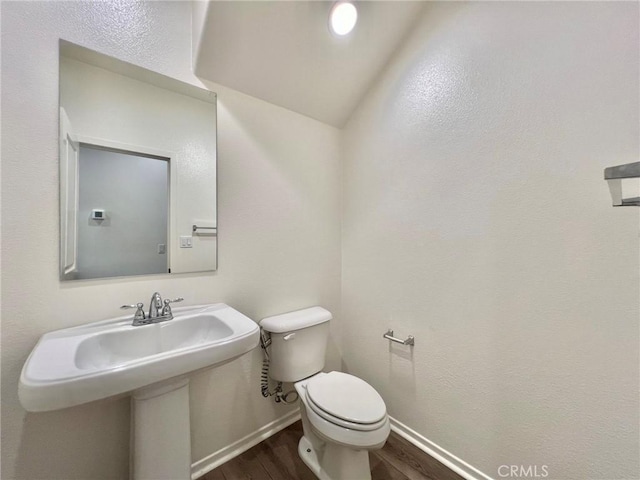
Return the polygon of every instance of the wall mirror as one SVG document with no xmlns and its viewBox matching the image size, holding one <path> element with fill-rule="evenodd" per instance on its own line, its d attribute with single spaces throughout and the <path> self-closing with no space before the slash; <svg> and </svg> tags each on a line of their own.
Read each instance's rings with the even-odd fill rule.
<svg viewBox="0 0 640 480">
<path fill-rule="evenodd" d="M 122 276 L 213 271 L 217 266 L 216 163 L 216 94 L 79 46 L 61 40 L 59 72 L 60 156 L 60 270 L 62 281 Z"/>
</svg>

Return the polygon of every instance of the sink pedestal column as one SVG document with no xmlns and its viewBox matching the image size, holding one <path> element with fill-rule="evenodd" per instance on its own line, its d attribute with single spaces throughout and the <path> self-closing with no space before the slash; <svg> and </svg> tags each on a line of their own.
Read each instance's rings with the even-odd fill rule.
<svg viewBox="0 0 640 480">
<path fill-rule="evenodd" d="M 191 480 L 191 470 L 190 421 L 189 404 L 189 379 L 181 379 L 161 383 L 135 391 L 132 396 L 132 427 L 131 480 Z"/>
</svg>

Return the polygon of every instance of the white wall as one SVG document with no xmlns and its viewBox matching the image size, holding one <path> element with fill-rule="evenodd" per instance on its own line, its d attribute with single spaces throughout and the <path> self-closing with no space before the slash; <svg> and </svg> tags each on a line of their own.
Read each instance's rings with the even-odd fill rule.
<svg viewBox="0 0 640 480">
<path fill-rule="evenodd" d="M 147 302 L 155 289 L 169 297 L 183 295 L 188 303 L 225 302 L 255 319 L 320 303 L 339 316 L 340 273 L 339 184 L 338 130 L 218 86 L 218 190 L 219 268 L 216 273 L 59 283 L 58 278 L 58 37 L 63 38 L 190 83 L 200 84 L 191 72 L 191 5 L 187 2 L 2 2 L 2 456 L 2 479 L 108 479 L 128 477 L 129 405 L 126 399 L 103 401 L 51 413 L 27 414 L 18 403 L 17 386 L 20 369 L 40 335 L 48 331 L 119 315 L 118 306 L 138 299 Z M 193 457 L 195 461 L 242 437 L 289 411 L 262 398 L 259 393 L 260 351 L 256 351 L 214 371 L 200 374 L 191 383 Z M 336 367 L 336 349 L 333 343 L 330 366 Z"/>
<path fill-rule="evenodd" d="M 479 2 L 430 4 L 421 22 L 346 126 L 343 186 L 343 347 L 345 368 L 372 383 L 386 400 L 391 416 L 494 478 L 500 464 L 547 465 L 550 479 L 639 479 L 639 309 L 638 212 L 632 208 L 612 208 L 602 168 L 639 160 L 638 3 L 585 2 Z M 412 352 L 380 338 L 389 326 L 401 337 L 412 333 L 417 341 Z"/>
</svg>

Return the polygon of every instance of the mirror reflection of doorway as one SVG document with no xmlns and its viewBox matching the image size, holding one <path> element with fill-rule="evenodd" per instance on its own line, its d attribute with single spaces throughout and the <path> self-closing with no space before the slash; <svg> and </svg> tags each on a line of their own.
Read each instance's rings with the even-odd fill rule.
<svg viewBox="0 0 640 480">
<path fill-rule="evenodd" d="M 169 159 L 100 147 L 81 143 L 79 151 L 79 169 L 78 243 L 76 279 L 160 273 L 168 273 L 169 169 Z"/>
</svg>

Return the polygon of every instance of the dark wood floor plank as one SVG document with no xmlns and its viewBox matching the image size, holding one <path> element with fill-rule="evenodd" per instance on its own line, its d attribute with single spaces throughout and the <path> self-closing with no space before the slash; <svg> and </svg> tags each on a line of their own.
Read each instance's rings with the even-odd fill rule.
<svg viewBox="0 0 640 480">
<path fill-rule="evenodd" d="M 377 455 L 373 452 L 369 452 L 369 456 L 372 480 L 407 480 L 407 477 L 393 466 Z"/>
<path fill-rule="evenodd" d="M 227 480 L 223 473 L 221 468 L 217 468 L 207 473 L 198 480 Z"/>
<path fill-rule="evenodd" d="M 210 472 L 197 480 L 317 480 L 315 476 L 299 457 L 297 450 L 298 443 L 303 433 L 302 424 L 298 421 L 240 455 Z M 373 480 L 464 480 L 463 478 L 398 435 L 392 432 L 383 449 L 371 452 L 369 456 Z"/>
<path fill-rule="evenodd" d="M 426 454 L 415 446 L 396 434 L 392 432 L 387 441 L 384 449 L 374 452 L 404 474 L 410 480 L 464 480 L 463 478 L 432 457 Z"/>
<path fill-rule="evenodd" d="M 304 463 L 298 454 L 298 443 L 303 433 L 292 430 L 288 431 L 284 430 L 276 437 L 271 437 L 260 444 L 261 448 L 259 453 L 259 457 L 266 470 L 275 478 L 286 480 L 316 480 L 315 475 L 311 471 Z"/>
<path fill-rule="evenodd" d="M 254 447 L 219 467 L 224 475 L 225 480 L 279 480 L 277 477 L 274 479 L 265 469 L 256 454 L 257 453 Z"/>
</svg>

